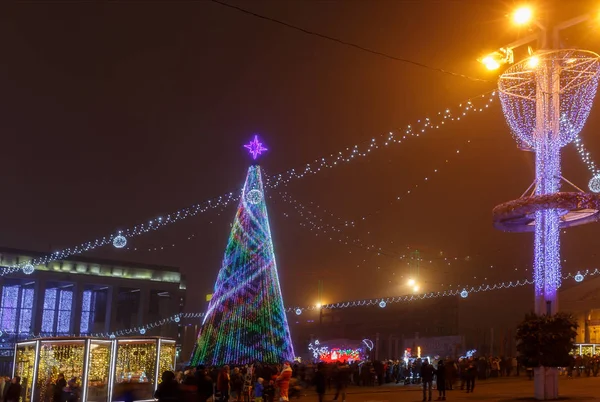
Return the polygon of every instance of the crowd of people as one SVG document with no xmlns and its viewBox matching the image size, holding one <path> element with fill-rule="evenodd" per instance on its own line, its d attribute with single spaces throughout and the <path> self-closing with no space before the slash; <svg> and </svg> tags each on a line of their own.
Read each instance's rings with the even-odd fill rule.
<svg viewBox="0 0 600 402">
<path fill-rule="evenodd" d="M 195 367 L 187 367 L 184 371 L 175 373 L 171 371 L 162 372 L 161 381 L 154 395 L 159 402 L 204 402 L 211 400 L 222 402 L 247 402 L 252 400 L 256 402 L 274 402 L 276 397 L 282 401 L 289 401 L 290 397 L 298 396 L 301 388 L 290 364 L 286 362 L 282 366 L 255 364 L 236 367 L 224 366 L 220 368 L 215 367 L 209 368 L 202 365 Z"/>
<path fill-rule="evenodd" d="M 459 389 L 470 393 L 474 392 L 476 380 L 514 375 L 519 376 L 521 371 L 517 359 L 498 357 L 471 357 L 458 359 L 446 358 L 442 359 L 414 358 L 403 360 L 371 361 L 347 363 L 341 362 L 330 364 L 320 363 L 271 365 L 265 364 L 213 367 L 198 366 L 175 372 L 169 371 L 162 372 L 161 381 L 154 395 L 159 402 L 264 402 L 287 401 L 301 396 L 305 389 L 315 389 L 319 402 L 324 402 L 326 393 L 333 394 L 333 400 L 345 402 L 347 386 L 375 386 L 387 383 L 416 384 L 423 387 L 423 401 L 432 401 L 434 388 L 438 394 L 437 401 L 446 400 L 446 391 Z M 76 378 L 66 380 L 63 374 L 59 374 L 48 395 L 48 400 L 55 402 L 76 402 L 81 398 Z M 572 357 L 571 365 L 562 371 L 568 376 L 596 376 L 600 370 L 600 356 L 577 355 Z M 20 377 L 11 378 L 0 377 L 0 402 L 18 402 L 22 392 Z M 121 401 L 130 402 L 138 399 L 137 387 L 124 382 L 117 392 Z M 528 376 L 532 376 L 532 370 L 527 369 Z"/>
</svg>

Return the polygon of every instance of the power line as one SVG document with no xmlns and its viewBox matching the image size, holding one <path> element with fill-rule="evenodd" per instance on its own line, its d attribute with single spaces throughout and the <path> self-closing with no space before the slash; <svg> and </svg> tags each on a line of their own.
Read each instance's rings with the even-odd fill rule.
<svg viewBox="0 0 600 402">
<path fill-rule="evenodd" d="M 394 56 L 347 41 L 327 35 L 306 29 L 274 18 L 259 14 L 249 10 L 218 0 L 211 0 L 212 2 L 238 11 L 248 15 L 274 23 L 278 24 L 297 31 L 331 41 L 366 52 L 393 60 L 409 64 L 449 75 L 466 79 L 473 81 L 490 83 L 494 81 L 470 76 L 427 65 L 423 63 L 408 59 Z"/>
</svg>

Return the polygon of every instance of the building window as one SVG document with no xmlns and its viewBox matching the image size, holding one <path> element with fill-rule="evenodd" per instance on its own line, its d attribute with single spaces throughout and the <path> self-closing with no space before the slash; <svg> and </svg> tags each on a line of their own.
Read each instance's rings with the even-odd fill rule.
<svg viewBox="0 0 600 402">
<path fill-rule="evenodd" d="M 92 290 L 87 290 L 83 292 L 82 305 L 82 313 L 80 327 L 80 334 L 89 334 L 93 325 L 95 317 L 96 292 Z"/>
<path fill-rule="evenodd" d="M 57 326 L 56 330 L 57 334 L 69 334 L 70 330 L 71 313 L 73 297 L 73 293 L 72 290 L 62 290 L 61 288 L 60 293 L 57 320 Z"/>
<path fill-rule="evenodd" d="M 29 287 L 24 287 L 20 285 L 11 285 L 2 287 L 2 296 L 0 302 L 0 330 L 6 333 L 21 334 L 28 335 L 31 331 L 32 318 L 33 298 L 34 290 Z"/>
<path fill-rule="evenodd" d="M 4 286 L 2 290 L 2 297 L 0 309 L 1 318 L 0 320 L 2 327 L 2 331 L 7 332 L 16 332 L 16 327 L 18 307 L 20 286 L 16 285 L 17 286 Z"/>
<path fill-rule="evenodd" d="M 54 329 L 54 321 L 56 306 L 56 300 L 57 288 L 45 289 L 43 308 L 42 325 L 41 329 L 43 334 L 49 335 L 53 335 Z"/>
<path fill-rule="evenodd" d="M 45 290 L 42 319 L 42 333 L 46 335 L 66 335 L 70 333 L 70 327 L 73 293 L 72 289 L 63 289 L 51 288 Z"/>
<path fill-rule="evenodd" d="M 31 332 L 32 316 L 33 306 L 34 292 L 34 288 L 23 288 L 22 290 L 21 305 L 19 321 L 19 333 L 28 334 Z"/>
</svg>

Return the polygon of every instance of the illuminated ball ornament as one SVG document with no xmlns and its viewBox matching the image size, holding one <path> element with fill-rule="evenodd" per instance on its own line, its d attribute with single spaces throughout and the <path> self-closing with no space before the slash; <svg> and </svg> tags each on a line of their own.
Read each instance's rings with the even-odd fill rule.
<svg viewBox="0 0 600 402">
<path fill-rule="evenodd" d="M 574 278 L 576 282 L 582 282 L 584 279 L 584 277 L 579 271 L 575 276 Z"/>
<path fill-rule="evenodd" d="M 297 308 L 295 311 L 296 315 L 301 315 L 302 311 L 300 308 Z"/>
<path fill-rule="evenodd" d="M 115 339 L 115 335 L 114 334 L 110 334 L 109 338 L 111 339 Z"/>
<path fill-rule="evenodd" d="M 119 234 L 113 238 L 113 246 L 120 249 L 125 247 L 127 245 L 127 241 L 126 237 L 120 234 Z"/>
<path fill-rule="evenodd" d="M 387 303 L 383 300 L 379 302 L 379 307 L 381 308 L 385 308 L 387 305 Z"/>
<path fill-rule="evenodd" d="M 141 328 L 139 331 L 140 334 L 143 335 L 146 333 L 146 329 L 145 328 Z"/>
<path fill-rule="evenodd" d="M 260 203 L 263 199 L 263 195 L 261 191 L 256 189 L 253 189 L 246 194 L 246 201 L 251 204 L 255 205 Z"/>
<path fill-rule="evenodd" d="M 24 273 L 28 275 L 32 274 L 35 270 L 35 267 L 31 264 L 26 264 L 22 269 Z"/>
<path fill-rule="evenodd" d="M 178 316 L 177 315 L 174 319 L 175 322 L 178 323 L 180 322 L 180 317 Z"/>
<path fill-rule="evenodd" d="M 469 294 L 467 290 L 465 289 L 464 289 L 460 292 L 460 296 L 463 298 L 467 298 Z"/>
<path fill-rule="evenodd" d="M 591 191 L 595 193 L 600 193 L 600 174 L 595 174 L 589 182 L 588 186 L 590 190 Z"/>
</svg>

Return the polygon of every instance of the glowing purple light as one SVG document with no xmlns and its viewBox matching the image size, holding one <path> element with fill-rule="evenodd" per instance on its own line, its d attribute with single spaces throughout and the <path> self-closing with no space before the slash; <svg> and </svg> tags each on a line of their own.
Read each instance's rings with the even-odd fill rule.
<svg viewBox="0 0 600 402">
<path fill-rule="evenodd" d="M 249 151 L 249 152 L 252 156 L 255 161 L 259 155 L 268 150 L 259 140 L 257 135 L 255 135 L 253 140 L 248 144 L 243 146 Z"/>
</svg>

